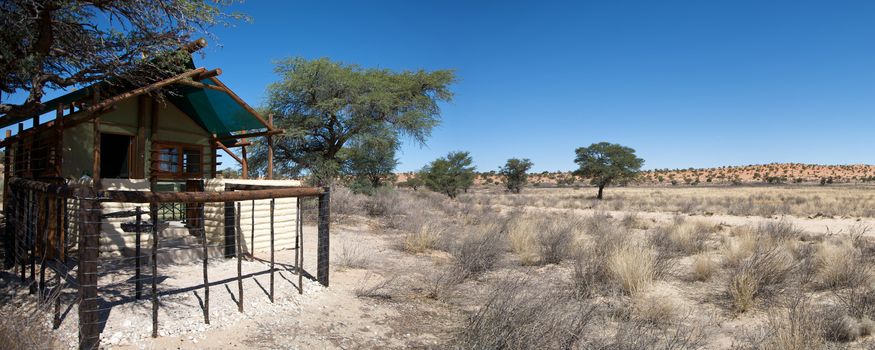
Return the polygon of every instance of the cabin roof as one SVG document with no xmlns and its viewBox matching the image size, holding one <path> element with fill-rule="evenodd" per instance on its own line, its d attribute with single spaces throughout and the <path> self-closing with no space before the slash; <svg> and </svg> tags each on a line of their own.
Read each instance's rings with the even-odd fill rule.
<svg viewBox="0 0 875 350">
<path fill-rule="evenodd" d="M 44 107 L 40 114 L 55 110 L 60 106 L 65 106 L 88 99 L 94 89 L 98 87 L 102 91 L 113 90 L 112 95 L 100 100 L 100 104 L 108 106 L 125 100 L 163 88 L 169 92 L 163 95 L 167 100 L 192 118 L 199 125 L 219 139 L 236 139 L 236 136 L 242 136 L 241 131 L 261 131 L 272 132 L 277 131 L 263 119 L 258 113 L 213 75 L 203 74 L 207 71 L 203 68 L 197 68 L 167 79 L 142 87 L 135 86 L 122 88 L 115 86 L 109 88 L 109 83 L 101 82 L 66 94 L 43 103 Z M 18 117 L 0 116 L 0 129 L 32 118 L 35 116 L 24 116 Z"/>
</svg>

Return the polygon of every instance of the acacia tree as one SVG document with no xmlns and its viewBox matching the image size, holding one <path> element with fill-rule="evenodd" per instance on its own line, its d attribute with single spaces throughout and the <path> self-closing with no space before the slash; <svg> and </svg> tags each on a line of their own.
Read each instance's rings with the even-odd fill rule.
<svg viewBox="0 0 875 350">
<path fill-rule="evenodd" d="M 456 198 L 460 191 L 464 190 L 472 185 L 475 175 L 475 167 L 472 165 L 473 161 L 468 152 L 463 152 L 451 152 L 445 157 L 438 158 L 425 167 L 423 169 L 418 176 L 422 176 L 425 186 L 433 191 L 443 193 L 452 198 Z"/>
<path fill-rule="evenodd" d="M 395 154 L 399 145 L 397 136 L 392 131 L 385 129 L 380 129 L 355 138 L 347 149 L 343 150 L 341 157 L 343 165 L 342 169 L 345 174 L 353 177 L 357 188 L 364 189 L 370 189 L 377 188 L 383 185 L 383 181 L 393 177 L 393 172 L 398 163 Z"/>
<path fill-rule="evenodd" d="M 243 15 L 222 11 L 234 1 L 227 0 L 211 2 L 198 0 L 3 0 L 0 4 L 0 91 L 9 94 L 27 94 L 23 103 L 15 104 L 0 100 L 0 114 L 12 117 L 31 115 L 43 111 L 42 99 L 47 89 L 61 89 L 106 80 L 117 83 L 142 84 L 178 72 L 189 59 L 188 54 L 176 50 L 191 41 L 191 35 L 197 33 L 209 35 L 208 28 L 218 24 L 226 24 L 235 19 L 246 19 Z M 167 52 L 181 53 L 169 56 Z"/>
<path fill-rule="evenodd" d="M 642 166 L 643 166 L 644 160 L 636 156 L 634 149 L 617 144 L 605 142 L 592 144 L 588 147 L 583 147 L 576 149 L 576 157 L 575 162 L 581 167 L 573 173 L 591 179 L 591 183 L 598 187 L 598 192 L 597 199 L 601 200 L 603 197 L 603 189 L 612 183 L 617 182 L 625 182 L 634 179 Z"/>
<path fill-rule="evenodd" d="M 528 181 L 528 172 L 534 164 L 528 159 L 524 159 L 512 158 L 507 160 L 506 164 L 499 169 L 499 173 L 504 179 L 505 185 L 508 191 L 515 193 L 520 193 L 521 189 Z"/>
<path fill-rule="evenodd" d="M 422 70 L 396 72 L 384 69 L 368 69 L 358 66 L 331 61 L 326 58 L 311 60 L 292 58 L 279 63 L 275 69 L 281 80 L 269 86 L 267 112 L 273 114 L 276 126 L 284 129 L 285 133 L 275 138 L 274 147 L 279 172 L 289 176 L 297 176 L 303 171 L 309 172 L 314 183 L 328 184 L 341 172 L 341 150 L 351 141 L 374 130 L 389 129 L 397 144 L 400 137 L 407 137 L 422 145 L 439 121 L 440 112 L 439 103 L 453 98 L 449 87 L 454 81 L 454 72 L 450 70 L 426 71 Z M 253 166 L 264 169 L 267 149 L 262 145 L 253 149 Z"/>
</svg>

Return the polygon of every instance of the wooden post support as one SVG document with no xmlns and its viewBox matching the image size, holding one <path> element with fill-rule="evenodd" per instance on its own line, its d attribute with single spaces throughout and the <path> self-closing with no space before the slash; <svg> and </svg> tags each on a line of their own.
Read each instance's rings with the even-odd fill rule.
<svg viewBox="0 0 875 350">
<path fill-rule="evenodd" d="M 36 291 L 36 274 L 35 265 L 36 257 L 35 259 L 36 251 L 36 235 L 38 231 L 38 218 L 39 214 L 37 210 L 38 199 L 35 190 L 29 190 L 30 195 L 28 207 L 29 207 L 29 218 L 28 224 L 29 230 L 27 246 L 29 249 L 29 256 L 28 260 L 30 267 L 30 291 L 29 289 L 30 294 L 34 294 Z"/>
<path fill-rule="evenodd" d="M 159 237 L 158 222 L 158 207 L 157 203 L 150 203 L 150 216 L 152 223 L 152 244 L 151 259 L 152 265 L 151 288 L 152 318 L 152 337 L 154 338 L 158 337 L 158 308 L 157 275 L 157 251 L 159 246 L 158 241 Z"/>
<path fill-rule="evenodd" d="M 323 192 L 319 197 L 318 214 L 317 263 L 317 281 L 325 287 L 329 287 L 329 243 L 330 195 L 330 189 L 326 187 Z"/>
<path fill-rule="evenodd" d="M 100 117 L 98 116 L 93 119 L 93 158 L 93 172 L 92 176 L 95 188 L 99 190 L 102 186 L 101 185 L 100 175 L 101 167 L 100 169 L 101 159 L 100 149 L 101 144 L 100 125 Z M 96 89 L 95 90 L 92 95 L 92 105 L 96 105 L 100 100 L 100 91 Z"/>
<path fill-rule="evenodd" d="M 66 201 L 64 196 L 60 195 L 56 197 L 56 247 L 57 251 L 55 255 L 57 257 L 54 282 L 55 288 L 54 297 L 55 301 L 54 306 L 53 329 L 58 329 L 60 325 L 61 321 L 60 315 L 62 290 L 61 281 L 61 268 L 63 265 L 66 270 L 66 265 L 63 263 L 65 255 L 63 255 L 64 251 L 64 241 L 62 236 L 66 229 L 62 226 L 63 222 L 62 212 L 65 210 L 64 205 Z"/>
<path fill-rule="evenodd" d="M 77 281 L 79 285 L 79 346 L 80 350 L 99 349 L 100 326 L 97 287 L 97 269 L 100 231 L 100 205 L 96 198 L 97 190 L 91 187 L 83 189 L 80 206 L 79 261 L 77 276 Z"/>
<path fill-rule="evenodd" d="M 241 175 L 242 179 L 248 179 L 248 161 L 247 157 L 246 146 L 241 146 L 241 160 L 242 158 L 241 167 Z M 245 140 L 242 141 L 245 142 Z"/>
<path fill-rule="evenodd" d="M 224 202 L 224 228 L 225 240 L 224 238 L 225 247 L 224 254 L 225 258 L 232 258 L 235 256 L 236 248 L 236 226 L 234 202 Z"/>
<path fill-rule="evenodd" d="M 200 215 L 199 216 L 199 227 L 201 232 L 203 247 L 203 269 L 204 291 L 204 320 L 205 324 L 210 324 L 209 313 L 209 290 L 208 267 L 209 252 L 208 251 L 208 241 L 205 228 L 205 205 L 201 204 L 200 203 L 199 208 Z"/>
<path fill-rule="evenodd" d="M 251 227 L 250 246 L 249 255 L 251 259 L 255 259 L 254 251 L 255 219 L 255 200 L 251 200 Z"/>
<path fill-rule="evenodd" d="M 59 178 L 63 176 L 63 169 L 62 164 L 64 147 L 63 146 L 63 124 L 64 120 L 63 115 L 64 109 L 63 105 L 59 105 L 57 111 L 55 121 L 55 127 L 56 141 L 54 162 L 55 168 L 55 175 Z"/>
<path fill-rule="evenodd" d="M 298 284 L 299 294 L 303 294 L 303 228 L 303 224 L 302 219 L 303 217 L 301 201 L 302 197 L 296 197 L 296 246 L 295 245 L 296 253 L 296 265 L 298 276 Z"/>
<path fill-rule="evenodd" d="M 135 148 L 137 152 L 135 156 L 136 160 L 133 166 L 134 171 L 133 178 L 138 179 L 145 179 L 146 146 L 146 133 L 147 111 L 146 111 L 148 99 L 145 95 L 139 95 L 137 101 L 137 131 Z"/>
<path fill-rule="evenodd" d="M 274 252 L 274 241 L 275 237 L 274 230 L 274 221 L 275 203 L 275 199 L 272 198 L 270 201 L 270 300 L 272 304 L 274 301 L 274 273 L 275 269 Z"/>
<path fill-rule="evenodd" d="M 267 140 L 267 169 L 266 174 L 268 180 L 273 180 L 274 156 L 273 137 L 271 135 L 266 136 Z M 273 114 L 269 114 L 268 119 L 269 124 L 273 127 Z"/>
<path fill-rule="evenodd" d="M 142 296 L 142 288 L 141 265 L 141 247 L 142 225 L 141 223 L 142 219 L 142 210 L 139 205 L 135 209 L 135 254 L 135 299 L 140 300 Z"/>
<path fill-rule="evenodd" d="M 236 225 L 237 229 L 236 232 L 235 239 L 237 247 L 236 251 L 237 263 L 237 270 L 238 292 L 238 311 L 242 313 L 243 311 L 243 296 L 242 273 L 242 228 L 240 224 L 241 205 L 237 202 L 237 215 L 235 215 L 236 221 L 237 219 Z"/>
<path fill-rule="evenodd" d="M 11 224 L 12 212 L 10 204 L 9 187 L 9 181 L 11 174 L 11 153 L 9 147 L 7 147 L 4 154 L 4 167 L 3 190 L 3 210 L 6 221 L 4 236 L 5 241 L 4 242 L 5 255 L 4 267 L 8 269 L 13 267 L 15 264 L 15 242 L 13 225 Z M 11 131 L 7 130 L 7 138 Z"/>
<path fill-rule="evenodd" d="M 151 150 L 149 158 L 150 162 L 149 172 L 150 184 L 150 190 L 155 192 L 157 185 L 157 172 L 151 170 L 159 168 L 155 165 L 158 163 L 154 156 L 155 152 L 155 141 L 158 135 L 159 121 L 159 105 L 156 99 L 152 99 L 150 110 L 150 137 L 149 142 Z"/>
</svg>

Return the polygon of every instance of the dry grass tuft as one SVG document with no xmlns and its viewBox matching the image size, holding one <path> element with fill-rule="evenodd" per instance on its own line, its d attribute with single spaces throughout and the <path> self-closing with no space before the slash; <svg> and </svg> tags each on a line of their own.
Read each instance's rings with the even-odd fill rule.
<svg viewBox="0 0 875 350">
<path fill-rule="evenodd" d="M 538 250 L 541 262 L 545 264 L 557 264 L 569 257 L 572 251 L 575 240 L 580 234 L 579 228 L 583 225 L 579 221 L 572 217 L 551 217 L 542 226 L 540 231 L 537 236 Z"/>
<path fill-rule="evenodd" d="M 538 264 L 540 260 L 538 250 L 538 244 L 536 234 L 539 222 L 531 216 L 519 213 L 511 214 L 512 219 L 508 223 L 507 228 L 510 247 L 520 260 L 520 263 L 525 266 L 529 266 Z"/>
<path fill-rule="evenodd" d="M 490 224 L 478 228 L 474 231 L 462 237 L 451 250 L 454 259 L 461 271 L 465 277 L 473 277 L 493 268 L 500 258 L 505 249 L 505 242 L 503 232 L 503 227 L 496 224 Z"/>
<path fill-rule="evenodd" d="M 768 350 L 801 350 L 822 348 L 825 344 L 822 334 L 822 325 L 819 314 L 813 311 L 808 301 L 800 299 L 795 301 L 781 313 L 770 318 L 767 327 L 767 336 L 762 341 L 757 348 Z"/>
<path fill-rule="evenodd" d="M 796 263 L 792 255 L 781 246 L 774 247 L 758 247 L 751 257 L 744 260 L 733 270 L 728 282 L 727 293 L 736 312 L 742 313 L 750 309 L 753 305 L 754 299 L 765 292 L 769 292 L 779 290 L 782 284 L 789 277 L 796 267 Z"/>
<path fill-rule="evenodd" d="M 624 293 L 631 295 L 635 295 L 644 291 L 651 285 L 656 275 L 656 253 L 650 246 L 642 244 L 624 244 L 614 251 L 608 256 L 607 267 L 613 280 Z"/>
<path fill-rule="evenodd" d="M 334 262 L 340 269 L 347 268 L 357 269 L 366 268 L 370 265 L 370 259 L 361 250 L 358 245 L 347 243 L 343 243 L 334 258 Z"/>
<path fill-rule="evenodd" d="M 739 226 L 733 228 L 731 232 L 731 237 L 726 237 L 724 241 L 722 252 L 724 259 L 724 265 L 731 267 L 735 267 L 740 266 L 741 262 L 753 255 L 758 243 L 758 238 L 755 232 L 747 226 Z"/>
<path fill-rule="evenodd" d="M 421 222 L 414 231 L 405 233 L 403 238 L 402 245 L 404 251 L 415 254 L 422 253 L 436 248 L 443 232 L 441 223 L 430 220 Z"/>
<path fill-rule="evenodd" d="M 53 349 L 57 347 L 50 324 L 45 321 L 50 313 L 49 306 L 54 304 L 53 300 L 59 296 L 52 292 L 49 301 L 39 305 L 31 301 L 18 305 L 5 305 L 2 311 L 3 320 L 0 324 L 0 343 L 4 349 L 17 350 L 44 349 Z"/>
<path fill-rule="evenodd" d="M 694 279 L 698 281 L 706 281 L 710 279 L 714 273 L 717 267 L 717 264 L 711 256 L 707 254 L 699 254 L 694 257 L 692 263 L 691 268 Z"/>
<path fill-rule="evenodd" d="M 676 220 L 669 224 L 659 226 L 655 228 L 649 238 L 653 245 L 669 252 L 687 255 L 694 254 L 701 252 L 705 249 L 706 242 L 710 238 L 711 234 L 719 229 L 716 225 L 695 221 Z"/>
<path fill-rule="evenodd" d="M 679 306 L 677 302 L 670 297 L 662 295 L 649 295 L 633 297 L 632 304 L 633 314 L 632 312 L 633 319 L 655 325 L 664 325 L 672 323 L 677 317 Z"/>
<path fill-rule="evenodd" d="M 816 254 L 817 270 L 816 278 L 819 284 L 823 287 L 829 289 L 854 288 L 869 282 L 871 278 L 871 265 L 866 262 L 859 250 L 854 247 L 852 241 L 846 240 L 828 241 L 820 244 Z"/>
<path fill-rule="evenodd" d="M 523 280 L 513 279 L 500 282 L 484 304 L 470 317 L 469 321 L 456 337 L 454 347 L 461 349 L 567 349 L 574 348 L 580 340 L 584 329 L 590 322 L 594 309 L 591 305 L 569 298 L 565 294 L 540 286 L 527 285 Z"/>
</svg>

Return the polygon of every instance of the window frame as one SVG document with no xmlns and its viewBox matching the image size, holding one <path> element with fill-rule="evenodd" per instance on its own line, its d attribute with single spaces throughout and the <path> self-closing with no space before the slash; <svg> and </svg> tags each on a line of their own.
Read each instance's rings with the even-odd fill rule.
<svg viewBox="0 0 875 350">
<path fill-rule="evenodd" d="M 155 168 L 151 170 L 155 172 L 156 177 L 164 179 L 179 179 L 202 178 L 204 175 L 204 150 L 202 145 L 176 142 L 160 141 L 153 142 L 153 148 L 151 153 L 153 158 L 151 163 L 155 164 Z M 163 163 L 160 159 L 162 149 L 175 149 L 176 153 L 176 171 L 170 171 L 161 169 Z M 197 166 L 198 172 L 187 172 L 188 167 L 185 161 L 185 152 L 197 152 L 197 158 L 201 161 Z"/>
</svg>

